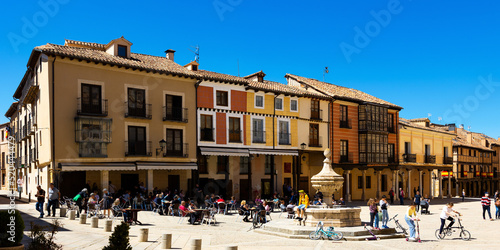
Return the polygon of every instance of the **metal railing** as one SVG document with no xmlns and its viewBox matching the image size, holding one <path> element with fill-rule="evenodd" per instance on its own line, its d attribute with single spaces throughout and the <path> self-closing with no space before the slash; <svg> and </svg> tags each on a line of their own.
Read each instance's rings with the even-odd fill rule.
<svg viewBox="0 0 500 250">
<path fill-rule="evenodd" d="M 136 142 L 125 141 L 125 156 L 152 156 L 152 153 L 151 148 L 152 142 L 150 141 L 134 141 Z"/>
<path fill-rule="evenodd" d="M 235 130 L 229 129 L 229 142 L 238 143 L 242 142 L 242 135 L 241 130 Z"/>
<path fill-rule="evenodd" d="M 188 108 L 181 108 L 171 107 L 167 108 L 166 106 L 163 106 L 163 121 L 173 121 L 184 122 L 188 122 Z"/>
<path fill-rule="evenodd" d="M 214 128 L 200 128 L 200 141 L 208 141 L 213 142 L 215 137 L 214 138 L 215 132 L 214 134 L 215 130 Z"/>
<path fill-rule="evenodd" d="M 424 158 L 425 163 L 429 163 L 434 164 L 436 163 L 436 156 L 434 155 L 425 155 Z"/>
<path fill-rule="evenodd" d="M 307 146 L 312 147 L 322 147 L 322 137 L 320 136 L 316 137 L 309 137 L 309 145 Z"/>
<path fill-rule="evenodd" d="M 150 104 L 141 104 L 144 106 L 141 108 L 132 108 L 128 105 L 130 104 L 129 102 L 125 102 L 125 117 L 142 118 L 147 119 L 151 119 L 152 117 L 151 111 L 152 109 L 152 105 Z M 133 105 L 138 105 L 135 103 L 133 103 Z"/>
<path fill-rule="evenodd" d="M 416 163 L 416 154 L 403 154 L 403 161 L 405 162 Z"/>
<path fill-rule="evenodd" d="M 453 157 L 444 157 L 443 160 L 443 164 L 453 164 Z"/>
<path fill-rule="evenodd" d="M 322 111 L 321 109 L 311 108 L 311 115 L 310 119 L 313 120 L 322 120 Z"/>
<path fill-rule="evenodd" d="M 279 145 L 291 145 L 291 134 L 289 133 L 279 133 L 278 139 L 279 143 Z"/>
<path fill-rule="evenodd" d="M 349 152 L 348 151 L 347 155 L 340 155 L 339 163 L 353 163 L 353 153 Z"/>
<path fill-rule="evenodd" d="M 188 156 L 188 143 L 174 143 L 168 144 L 167 142 L 165 153 L 162 155 L 165 157 L 180 157 L 187 158 Z"/>
<path fill-rule="evenodd" d="M 340 124 L 339 126 L 340 128 L 344 128 L 351 129 L 352 128 L 351 119 L 346 119 L 348 120 L 340 120 Z"/>
<path fill-rule="evenodd" d="M 77 115 L 88 115 L 103 116 L 107 116 L 108 114 L 108 100 L 106 99 L 102 99 L 96 100 L 94 103 L 94 100 L 90 100 L 90 103 L 82 103 L 82 98 L 77 98 Z"/>
<path fill-rule="evenodd" d="M 252 130 L 252 143 L 265 143 L 266 141 L 266 132 L 261 130 Z"/>
</svg>

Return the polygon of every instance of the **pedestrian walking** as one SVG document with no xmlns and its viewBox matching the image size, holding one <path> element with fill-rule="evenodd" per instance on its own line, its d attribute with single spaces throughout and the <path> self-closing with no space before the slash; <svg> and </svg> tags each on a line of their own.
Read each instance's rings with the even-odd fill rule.
<svg viewBox="0 0 500 250">
<path fill-rule="evenodd" d="M 40 216 L 37 218 L 43 218 L 44 214 L 43 210 L 43 206 L 45 198 L 45 190 L 42 189 L 40 185 L 37 185 L 37 192 L 35 196 L 37 199 L 36 206 L 36 210 L 40 212 Z"/>
<path fill-rule="evenodd" d="M 389 219 L 388 210 L 389 205 L 386 199 L 386 197 L 387 196 L 383 195 L 381 200 L 380 201 L 380 206 L 382 213 L 382 229 L 385 229 L 390 228 L 387 225 Z"/>
<path fill-rule="evenodd" d="M 418 213 L 419 211 L 421 199 L 422 198 L 419 191 L 417 191 L 414 197 L 414 201 L 416 205 L 416 212 Z"/>
<path fill-rule="evenodd" d="M 491 205 L 489 195 L 487 191 L 483 197 L 482 196 L 481 202 L 483 210 L 483 220 L 485 220 L 485 213 L 487 210 L 490 220 L 494 221 L 493 220 L 492 216 L 491 218 L 490 205 Z"/>
<path fill-rule="evenodd" d="M 52 213 L 55 218 L 55 211 L 58 205 L 60 197 L 60 193 L 58 189 L 56 187 L 55 189 L 54 183 L 50 183 L 48 193 L 48 198 L 47 196 L 48 202 L 48 208 L 47 206 L 48 214 L 49 218 L 51 213 L 50 212 L 52 207 Z"/>
<path fill-rule="evenodd" d="M 404 205 L 404 200 L 405 194 L 403 189 L 401 188 L 399 188 L 399 195 L 400 205 Z"/>
<path fill-rule="evenodd" d="M 462 192 L 462 202 L 464 202 L 465 198 L 465 189 L 463 189 Z"/>
<path fill-rule="evenodd" d="M 500 197 L 497 197 L 495 201 L 495 205 L 496 209 L 495 217 L 496 219 L 500 219 Z"/>
<path fill-rule="evenodd" d="M 22 176 L 19 176 L 19 177 L 17 181 L 17 188 L 19 195 L 19 199 L 21 198 L 21 194 L 23 190 L 23 180 Z"/>
<path fill-rule="evenodd" d="M 87 192 L 88 190 L 89 189 L 85 188 L 83 190 L 76 195 L 73 199 L 78 207 L 77 214 L 77 216 L 78 218 L 82 210 L 86 211 L 86 201 L 88 197 L 88 193 Z"/>
<path fill-rule="evenodd" d="M 391 205 L 395 204 L 394 203 L 394 196 L 395 196 L 393 188 L 391 188 L 389 192 L 390 202 L 391 200 Z"/>
</svg>

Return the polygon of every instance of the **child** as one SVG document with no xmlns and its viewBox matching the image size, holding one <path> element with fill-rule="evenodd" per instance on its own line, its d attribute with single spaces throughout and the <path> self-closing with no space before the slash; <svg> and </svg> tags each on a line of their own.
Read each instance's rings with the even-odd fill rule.
<svg viewBox="0 0 500 250">
<path fill-rule="evenodd" d="M 415 225 L 414 221 L 418 220 L 416 212 L 416 203 L 414 202 L 412 202 L 410 206 L 408 208 L 405 215 L 405 219 L 409 227 L 410 233 L 410 238 L 407 240 L 411 241 L 415 241 L 415 233 L 416 235 Z"/>
<path fill-rule="evenodd" d="M 452 216 L 452 212 L 456 213 L 460 215 L 460 213 L 452 209 L 452 208 L 454 204 L 450 202 L 451 203 L 448 203 L 444 206 L 440 215 L 441 223 L 440 229 L 440 233 L 439 234 L 441 235 L 443 231 L 446 219 L 447 220 L 451 221 L 450 222 L 447 228 L 451 228 L 454 223 L 454 219 L 450 216 Z"/>
</svg>

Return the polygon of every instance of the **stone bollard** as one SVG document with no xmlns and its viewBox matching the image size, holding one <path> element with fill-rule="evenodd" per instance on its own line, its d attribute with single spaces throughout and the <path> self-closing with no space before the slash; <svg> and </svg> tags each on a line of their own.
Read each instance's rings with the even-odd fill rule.
<svg viewBox="0 0 500 250">
<path fill-rule="evenodd" d="M 236 250 L 239 248 L 236 246 L 230 246 L 226 247 L 226 250 Z"/>
<path fill-rule="evenodd" d="M 191 248 L 189 249 L 196 250 L 201 250 L 202 240 L 200 239 L 192 239 L 191 242 Z"/>
<path fill-rule="evenodd" d="M 99 218 L 97 217 L 92 217 L 91 220 L 91 227 L 94 228 L 98 228 L 98 224 Z"/>
<path fill-rule="evenodd" d="M 70 210 L 69 217 L 70 220 L 75 220 L 76 215 L 76 211 L 74 210 Z"/>
<path fill-rule="evenodd" d="M 147 242 L 148 240 L 148 228 L 141 228 L 140 231 L 139 242 Z"/>
<path fill-rule="evenodd" d="M 162 249 L 171 249 L 172 241 L 172 234 L 163 234 L 162 239 Z"/>
<path fill-rule="evenodd" d="M 61 206 L 60 211 L 60 217 L 66 217 L 67 209 L 66 208 L 62 208 Z"/>
<path fill-rule="evenodd" d="M 108 219 L 108 220 L 105 221 L 105 228 L 104 226 L 105 232 L 111 232 L 112 230 L 112 228 L 113 220 Z"/>
<path fill-rule="evenodd" d="M 87 214 L 80 214 L 79 220 L 79 224 L 86 224 Z"/>
</svg>

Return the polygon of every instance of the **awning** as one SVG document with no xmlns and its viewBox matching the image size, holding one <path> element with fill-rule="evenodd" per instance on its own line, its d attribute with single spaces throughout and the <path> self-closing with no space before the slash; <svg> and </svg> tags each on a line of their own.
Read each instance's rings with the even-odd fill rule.
<svg viewBox="0 0 500 250">
<path fill-rule="evenodd" d="M 101 170 L 110 171 L 135 171 L 137 166 L 133 163 L 61 163 L 61 171 L 103 171 Z"/>
<path fill-rule="evenodd" d="M 204 155 L 226 156 L 233 156 L 248 157 L 250 156 L 249 151 L 248 149 L 232 148 L 224 148 L 222 147 L 218 148 L 212 147 L 200 147 L 201 154 Z"/>
<path fill-rule="evenodd" d="M 269 155 L 285 155 L 298 156 L 298 150 L 294 150 L 276 149 L 251 149 L 249 150 L 250 154 Z"/>
<path fill-rule="evenodd" d="M 137 170 L 196 170 L 197 168 L 197 164 L 195 163 L 188 162 L 184 163 L 180 162 L 181 163 L 160 162 L 138 162 L 137 165 Z"/>
</svg>

